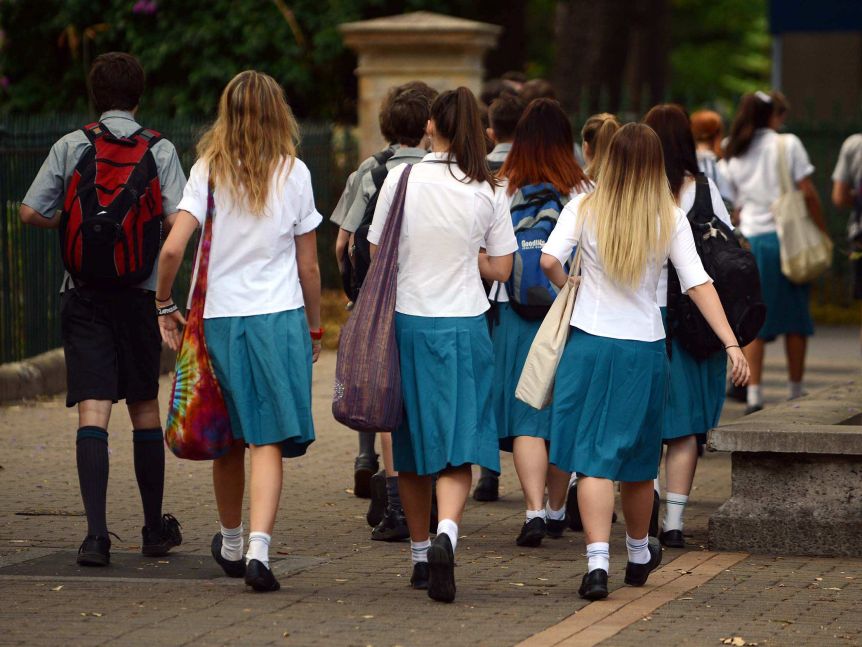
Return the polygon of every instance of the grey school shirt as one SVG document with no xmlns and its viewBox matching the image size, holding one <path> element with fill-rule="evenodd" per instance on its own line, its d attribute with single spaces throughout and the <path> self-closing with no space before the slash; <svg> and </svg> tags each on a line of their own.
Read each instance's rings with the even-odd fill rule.
<svg viewBox="0 0 862 647">
<path fill-rule="evenodd" d="M 82 130 L 77 130 L 66 135 L 54 144 L 22 201 L 26 205 L 40 213 L 43 217 L 51 219 L 59 217 L 58 211 L 62 206 L 68 184 L 76 165 L 91 143 Z M 158 171 L 161 188 L 164 215 L 168 216 L 176 212 L 186 181 L 175 147 L 169 140 L 161 139 L 151 149 Z M 99 119 L 116 137 L 127 137 L 141 128 L 129 111 L 112 110 L 102 114 Z M 155 291 L 157 279 L 157 262 L 150 277 L 136 287 Z M 61 286 L 61 291 L 68 285 L 73 285 L 67 272 Z"/>
<path fill-rule="evenodd" d="M 854 134 L 847 138 L 843 144 L 840 151 L 837 163 L 832 175 L 833 181 L 839 181 L 848 184 L 852 190 L 856 190 L 862 182 L 862 134 Z"/>
<path fill-rule="evenodd" d="M 357 186 L 354 197 L 347 209 L 344 219 L 340 224 L 341 228 L 352 233 L 356 232 L 362 222 L 368 202 L 377 190 L 371 172 L 373 165 L 357 178 Z M 402 164 L 414 164 L 420 162 L 427 153 L 426 149 L 396 145 L 394 155 L 386 163 L 386 168 L 390 170 Z"/>
</svg>

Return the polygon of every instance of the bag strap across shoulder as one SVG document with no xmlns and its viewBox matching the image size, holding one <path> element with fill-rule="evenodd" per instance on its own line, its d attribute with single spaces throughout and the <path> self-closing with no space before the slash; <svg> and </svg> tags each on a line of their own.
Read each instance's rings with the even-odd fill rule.
<svg viewBox="0 0 862 647">
<path fill-rule="evenodd" d="M 778 174 L 781 187 L 781 193 L 784 194 L 793 191 L 793 184 L 787 162 L 786 153 L 786 140 L 785 136 L 778 134 L 777 138 Z"/>
<path fill-rule="evenodd" d="M 197 269 L 195 283 L 193 288 L 189 318 L 193 316 L 203 318 L 208 279 L 208 269 L 212 238 L 212 230 L 215 213 L 214 194 L 214 184 L 211 178 L 208 178 L 207 208 L 202 230 L 200 244 L 196 256 L 196 263 Z"/>
</svg>

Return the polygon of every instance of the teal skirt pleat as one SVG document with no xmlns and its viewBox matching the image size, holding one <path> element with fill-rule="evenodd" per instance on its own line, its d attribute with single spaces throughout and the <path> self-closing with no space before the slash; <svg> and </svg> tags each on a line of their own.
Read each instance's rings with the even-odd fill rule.
<svg viewBox="0 0 862 647">
<path fill-rule="evenodd" d="M 767 309 L 766 319 L 758 337 L 768 342 L 783 334 L 797 334 L 805 336 L 813 336 L 814 328 L 809 306 L 810 285 L 798 285 L 790 282 L 781 271 L 780 244 L 776 232 L 751 237 L 748 239 L 757 264 L 761 282 L 762 297 Z"/>
<path fill-rule="evenodd" d="M 207 347 L 228 408 L 234 437 L 252 445 L 281 444 L 283 457 L 302 456 L 315 438 L 311 409 L 312 354 L 309 333 L 304 308 L 269 314 L 205 319 L 204 328 Z"/>
<path fill-rule="evenodd" d="M 494 359 L 485 316 L 469 317 L 420 317 L 396 313 L 395 324 L 401 371 L 404 408 L 404 418 L 400 427 L 392 434 L 395 466 L 397 470 L 424 475 L 435 474 L 449 467 L 476 464 L 498 472 L 500 468 L 497 429 L 492 409 L 492 388 Z"/>
<path fill-rule="evenodd" d="M 673 338 L 672 343 L 672 355 L 669 362 L 670 374 L 667 403 L 664 420 L 663 439 L 668 440 L 694 435 L 698 436 L 698 442 L 705 442 L 707 432 L 718 424 L 725 398 L 727 356 L 723 351 L 716 353 L 704 361 L 698 362 Z M 666 309 L 662 307 L 662 315 L 666 325 Z"/>
<path fill-rule="evenodd" d="M 541 320 L 527 320 L 518 315 L 508 303 L 496 303 L 498 319 L 493 326 L 491 332 L 495 364 L 493 386 L 494 413 L 500 438 L 500 448 L 507 451 L 512 451 L 514 438 L 520 436 L 538 437 L 548 441 L 550 436 L 551 407 L 538 410 L 516 399 L 514 394 L 532 342 L 542 322 Z"/>
<path fill-rule="evenodd" d="M 572 329 L 556 375 L 552 406 L 550 450 L 550 461 L 564 471 L 578 472 L 583 475 L 627 482 L 650 480 L 656 477 L 661 453 L 663 427 L 668 385 L 668 364 L 664 341 L 648 342 L 616 339 L 592 335 L 578 329 Z"/>
</svg>

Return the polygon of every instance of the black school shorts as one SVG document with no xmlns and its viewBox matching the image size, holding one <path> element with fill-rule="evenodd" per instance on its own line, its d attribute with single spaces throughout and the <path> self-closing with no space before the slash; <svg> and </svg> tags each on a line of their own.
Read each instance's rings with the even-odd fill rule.
<svg viewBox="0 0 862 647">
<path fill-rule="evenodd" d="M 157 399 L 159 384 L 161 341 L 153 292 L 136 288 L 101 290 L 84 286 L 66 290 L 61 298 L 61 329 L 67 373 L 67 406 L 71 407 L 84 400 L 109 400 L 115 402 L 125 399 L 128 404 Z"/>
</svg>

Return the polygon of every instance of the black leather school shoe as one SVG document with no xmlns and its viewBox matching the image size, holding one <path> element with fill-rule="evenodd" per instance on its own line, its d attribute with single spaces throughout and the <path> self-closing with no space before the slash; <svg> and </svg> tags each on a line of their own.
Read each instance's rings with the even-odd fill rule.
<svg viewBox="0 0 862 647">
<path fill-rule="evenodd" d="M 170 514 L 163 514 L 161 521 L 161 527 L 154 531 L 145 526 L 142 529 L 142 555 L 153 557 L 159 557 L 167 555 L 171 548 L 178 546 L 182 543 L 182 535 L 180 530 L 181 526 L 175 517 Z"/>
<path fill-rule="evenodd" d="M 410 583 L 411 587 L 416 590 L 427 590 L 429 585 L 429 566 L 427 562 L 417 562 L 413 567 L 413 571 L 411 576 Z"/>
<path fill-rule="evenodd" d="M 670 531 L 665 531 L 660 534 L 659 539 L 662 545 L 669 548 L 685 548 L 686 544 L 681 530 L 668 530 Z"/>
<path fill-rule="evenodd" d="M 599 600 L 608 597 L 608 573 L 603 569 L 597 568 L 584 575 L 578 593 L 581 598 L 591 600 Z"/>
<path fill-rule="evenodd" d="M 474 500 L 481 502 L 491 502 L 499 500 L 499 477 L 495 475 L 489 474 L 481 476 L 474 490 L 473 495 Z"/>
<path fill-rule="evenodd" d="M 429 576 L 428 581 L 428 596 L 432 599 L 444 602 L 452 602 L 456 594 L 456 588 L 454 576 L 454 553 L 449 536 L 445 533 L 440 533 L 435 537 L 428 551 Z"/>
<path fill-rule="evenodd" d="M 555 520 L 548 518 L 546 522 L 546 535 L 551 538 L 557 539 L 562 537 L 567 524 L 565 519 L 559 520 Z"/>
<path fill-rule="evenodd" d="M 211 545 L 211 553 L 214 559 L 221 567 L 228 577 L 237 578 L 243 577 L 246 572 L 246 565 L 244 559 L 241 558 L 235 561 L 224 558 L 221 553 L 223 542 L 223 538 L 220 532 L 214 535 Z"/>
<path fill-rule="evenodd" d="M 627 562 L 625 574 L 624 582 L 632 586 L 643 586 L 646 582 L 650 573 L 658 567 L 662 560 L 662 548 L 658 541 L 651 537 L 648 546 L 651 558 L 649 562 L 645 564 L 636 564 L 632 562 Z"/>
<path fill-rule="evenodd" d="M 367 522 L 373 529 L 382 521 L 385 515 L 388 499 L 386 479 L 386 475 L 384 471 L 379 471 L 370 478 L 370 502 L 366 517 Z"/>
<path fill-rule="evenodd" d="M 354 471 L 354 495 L 359 498 L 370 498 L 371 494 L 371 478 L 379 469 L 378 454 L 360 454 L 355 458 Z"/>
<path fill-rule="evenodd" d="M 248 562 L 246 567 L 245 578 L 245 583 L 257 592 L 269 592 L 280 590 L 280 585 L 271 571 L 271 570 L 258 560 L 253 559 Z"/>
<path fill-rule="evenodd" d="M 110 553 L 111 541 L 109 536 L 105 536 L 87 535 L 79 548 L 76 560 L 78 565 L 85 566 L 107 566 L 110 562 Z"/>
<path fill-rule="evenodd" d="M 542 540 L 546 535 L 546 521 L 540 517 L 536 517 L 525 523 L 522 527 L 519 535 L 516 540 L 516 545 L 524 547 L 537 547 L 541 545 Z"/>
<path fill-rule="evenodd" d="M 378 525 L 372 530 L 371 539 L 377 541 L 397 542 L 408 539 L 410 535 L 403 509 L 399 507 L 395 508 L 388 506 L 384 517 Z"/>
</svg>

